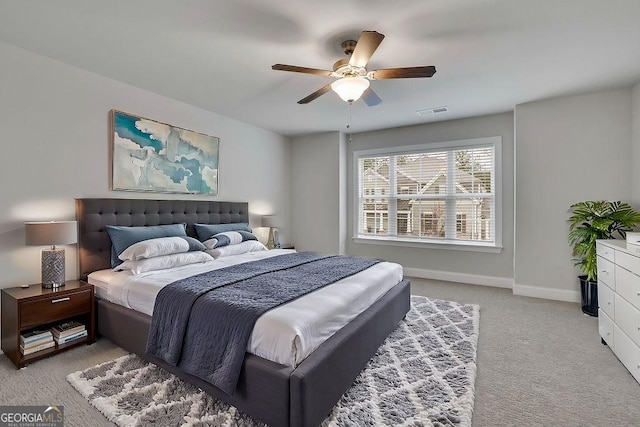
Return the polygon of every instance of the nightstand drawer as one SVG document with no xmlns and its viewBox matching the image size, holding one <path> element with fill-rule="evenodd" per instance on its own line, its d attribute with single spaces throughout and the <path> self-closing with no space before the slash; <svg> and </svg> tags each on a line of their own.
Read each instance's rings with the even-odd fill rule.
<svg viewBox="0 0 640 427">
<path fill-rule="evenodd" d="M 91 288 L 78 292 L 53 296 L 33 301 L 24 302 L 21 306 L 20 324 L 23 329 L 40 324 L 58 321 L 61 318 L 87 313 L 91 308 Z"/>
</svg>

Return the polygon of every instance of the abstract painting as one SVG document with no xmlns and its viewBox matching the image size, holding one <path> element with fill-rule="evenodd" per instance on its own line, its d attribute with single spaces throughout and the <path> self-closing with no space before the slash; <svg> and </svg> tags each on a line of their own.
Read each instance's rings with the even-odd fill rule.
<svg viewBox="0 0 640 427">
<path fill-rule="evenodd" d="M 218 164 L 219 138 L 214 137 L 119 111 L 112 109 L 112 190 L 119 190 L 218 195 Z"/>
</svg>

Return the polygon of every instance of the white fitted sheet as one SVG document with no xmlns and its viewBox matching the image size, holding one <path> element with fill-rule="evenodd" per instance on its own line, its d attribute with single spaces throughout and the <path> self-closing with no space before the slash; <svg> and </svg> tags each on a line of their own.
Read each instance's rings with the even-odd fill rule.
<svg viewBox="0 0 640 427">
<path fill-rule="evenodd" d="M 295 367 L 327 339 L 371 305 L 402 279 L 402 265 L 388 262 L 381 262 L 361 272 L 320 289 L 267 312 L 258 319 L 248 344 L 248 352 L 284 365 Z M 293 252 L 289 250 L 276 249 L 221 258 L 211 262 L 134 275 L 129 271 L 114 272 L 110 270 L 102 270 L 89 274 L 88 282 L 96 285 L 96 291 L 99 296 L 119 305 L 150 315 L 152 314 L 156 296 L 162 287 L 175 281 L 191 275 L 265 258 Z"/>
</svg>

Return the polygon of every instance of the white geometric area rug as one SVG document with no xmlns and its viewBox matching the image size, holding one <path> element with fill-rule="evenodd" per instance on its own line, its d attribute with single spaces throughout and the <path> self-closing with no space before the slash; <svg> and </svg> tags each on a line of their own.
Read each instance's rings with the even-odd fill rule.
<svg viewBox="0 0 640 427">
<path fill-rule="evenodd" d="M 343 396 L 323 423 L 322 427 L 356 426 L 471 426 L 474 396 L 479 316 L 479 307 L 418 296 L 411 296 L 411 309 L 399 326 L 384 342 L 351 387 Z M 127 355 L 112 361 L 68 375 L 67 380 L 95 407 L 110 420 L 121 426 L 258 426 L 262 425 L 237 410 L 134 355 Z"/>
</svg>

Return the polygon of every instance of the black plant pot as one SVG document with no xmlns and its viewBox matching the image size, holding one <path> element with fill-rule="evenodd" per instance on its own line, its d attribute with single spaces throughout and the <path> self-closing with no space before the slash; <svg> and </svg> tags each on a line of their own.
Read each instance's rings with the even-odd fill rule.
<svg viewBox="0 0 640 427">
<path fill-rule="evenodd" d="M 580 283 L 582 312 L 588 315 L 598 317 L 598 296 L 597 281 L 588 281 L 586 275 L 578 276 Z"/>
</svg>

